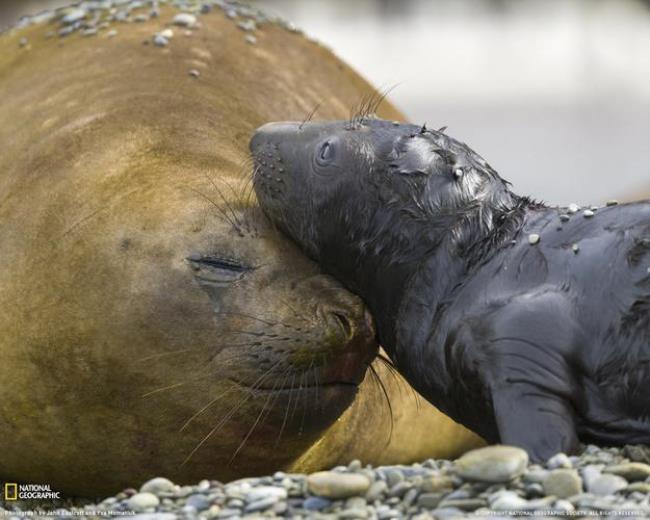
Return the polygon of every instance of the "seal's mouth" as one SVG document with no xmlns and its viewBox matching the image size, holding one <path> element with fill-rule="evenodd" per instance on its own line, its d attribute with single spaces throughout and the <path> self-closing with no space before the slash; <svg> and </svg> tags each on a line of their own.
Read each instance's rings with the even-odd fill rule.
<svg viewBox="0 0 650 520">
<path fill-rule="evenodd" d="M 265 393 L 280 393 L 284 394 L 295 393 L 302 393 L 304 392 L 330 388 L 356 390 L 359 386 L 359 383 L 347 381 L 334 381 L 323 383 L 319 383 L 313 382 L 300 385 L 275 387 L 271 384 L 266 385 L 256 386 L 250 384 L 233 378 L 227 378 L 232 382 L 243 388 L 245 388 L 251 391 Z"/>
</svg>

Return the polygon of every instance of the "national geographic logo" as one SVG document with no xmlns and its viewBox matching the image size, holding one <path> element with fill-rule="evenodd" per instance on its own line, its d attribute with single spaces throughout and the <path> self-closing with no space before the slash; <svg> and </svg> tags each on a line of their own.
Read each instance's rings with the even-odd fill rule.
<svg viewBox="0 0 650 520">
<path fill-rule="evenodd" d="M 36 484 L 28 484 L 6 483 L 4 485 L 4 497 L 5 501 L 27 500 L 44 499 L 61 499 L 60 492 L 52 490 L 50 485 Z"/>
</svg>

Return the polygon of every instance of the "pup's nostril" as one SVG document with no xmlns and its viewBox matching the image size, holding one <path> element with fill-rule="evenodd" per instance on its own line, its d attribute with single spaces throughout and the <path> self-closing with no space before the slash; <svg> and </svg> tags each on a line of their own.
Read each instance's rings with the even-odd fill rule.
<svg viewBox="0 0 650 520">
<path fill-rule="evenodd" d="M 353 328 L 351 323 L 347 316 L 341 312 L 335 311 L 331 313 L 341 326 L 344 333 L 347 338 L 352 338 L 353 334 Z"/>
</svg>

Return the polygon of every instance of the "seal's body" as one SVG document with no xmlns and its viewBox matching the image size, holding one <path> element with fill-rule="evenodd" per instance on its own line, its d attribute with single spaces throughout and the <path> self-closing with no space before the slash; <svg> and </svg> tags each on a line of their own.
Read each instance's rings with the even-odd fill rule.
<svg viewBox="0 0 650 520">
<path fill-rule="evenodd" d="M 321 99 L 327 99 L 326 117 L 341 117 L 358 98 L 372 92 L 371 87 L 327 50 L 243 7 L 196 1 L 191 9 L 197 25 L 172 29 L 176 36 L 162 48 L 150 42 L 191 6 L 160 5 L 158 16 L 149 16 L 152 2 L 133 2 L 122 9 L 149 20 L 136 23 L 119 22 L 109 2 L 55 11 L 0 35 L 0 301 L 0 438 L 4 448 L 0 461 L 0 480 L 47 484 L 68 496 L 111 494 L 161 474 L 180 484 L 215 478 L 223 481 L 285 469 L 321 469 L 357 457 L 376 464 L 406 462 L 431 456 L 451 456 L 477 443 L 477 438 L 441 414 L 418 412 L 410 388 L 374 362 L 396 410 L 393 434 L 383 392 L 371 376 L 361 381 L 376 347 L 363 304 L 267 224 L 251 195 L 247 168 L 243 168 L 248 134 L 263 122 L 288 111 L 302 117 Z M 257 43 L 251 44 L 237 23 L 255 19 Z"/>
<path fill-rule="evenodd" d="M 650 443 L 650 228 L 650 203 L 643 202 L 599 209 L 551 208 L 510 192 L 508 185 L 485 161 L 466 146 L 440 132 L 378 120 L 308 124 L 278 123 L 261 127 L 250 144 L 256 163 L 255 183 L 259 201 L 269 216 L 327 270 L 364 299 L 377 319 L 379 339 L 409 382 L 437 407 L 491 441 L 524 446 L 535 460 L 543 460 L 554 453 L 575 451 L 580 440 L 609 444 Z"/>
</svg>

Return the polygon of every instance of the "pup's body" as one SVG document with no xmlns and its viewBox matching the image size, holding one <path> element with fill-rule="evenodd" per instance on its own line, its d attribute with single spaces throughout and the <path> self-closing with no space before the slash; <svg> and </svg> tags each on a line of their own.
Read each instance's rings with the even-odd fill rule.
<svg viewBox="0 0 650 520">
<path fill-rule="evenodd" d="M 260 128 L 250 144 L 258 168 L 254 181 L 259 201 L 269 216 L 327 270 L 364 299 L 377 320 L 379 339 L 410 383 L 441 410 L 489 440 L 525 447 L 534 459 L 542 460 L 555 453 L 575 451 L 580 440 L 607 444 L 650 443 L 650 203 L 646 202 L 597 209 L 551 208 L 514 194 L 490 166 L 470 149 L 442 133 L 372 119 L 364 122 L 276 123 Z"/>
</svg>

